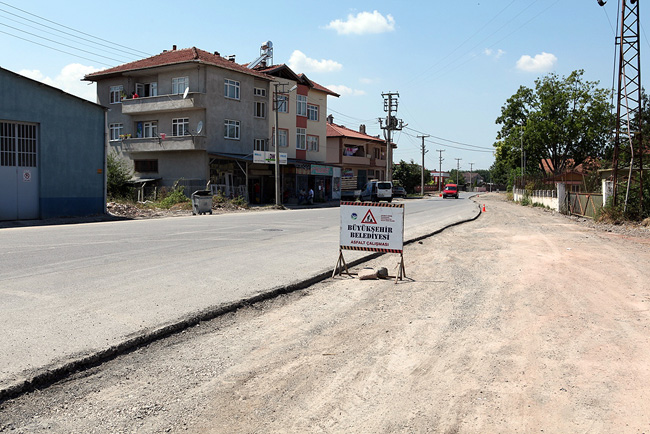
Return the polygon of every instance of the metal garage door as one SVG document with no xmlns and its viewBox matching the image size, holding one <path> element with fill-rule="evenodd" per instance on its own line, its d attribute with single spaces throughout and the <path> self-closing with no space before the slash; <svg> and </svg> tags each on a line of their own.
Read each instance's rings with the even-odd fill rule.
<svg viewBox="0 0 650 434">
<path fill-rule="evenodd" d="M 39 218 L 39 198 L 37 156 L 38 152 L 38 126 L 34 124 L 0 121 L 0 187 L 0 220 L 35 219 Z"/>
</svg>

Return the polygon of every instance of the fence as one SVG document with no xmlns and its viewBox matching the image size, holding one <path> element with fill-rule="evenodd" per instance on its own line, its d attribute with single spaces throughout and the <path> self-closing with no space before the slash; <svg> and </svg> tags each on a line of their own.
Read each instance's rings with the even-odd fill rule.
<svg viewBox="0 0 650 434">
<path fill-rule="evenodd" d="M 531 195 L 525 189 L 517 188 L 513 188 L 513 196 L 515 201 L 521 201 L 525 196 L 533 203 L 539 204 L 560 212 L 560 202 L 558 198 L 558 193 L 557 189 L 551 190 L 533 190 Z"/>
<path fill-rule="evenodd" d="M 599 209 L 601 209 L 603 205 L 603 195 L 596 193 L 568 193 L 568 209 L 570 214 L 583 216 L 593 218 L 595 217 Z"/>
</svg>

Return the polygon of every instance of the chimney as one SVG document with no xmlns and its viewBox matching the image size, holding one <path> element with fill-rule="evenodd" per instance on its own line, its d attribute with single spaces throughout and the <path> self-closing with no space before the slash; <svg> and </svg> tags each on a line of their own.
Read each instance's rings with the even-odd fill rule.
<svg viewBox="0 0 650 434">
<path fill-rule="evenodd" d="M 359 128 L 359 131 L 360 133 L 365 135 L 366 133 L 366 126 L 363 124 L 361 124 Z"/>
<path fill-rule="evenodd" d="M 214 51 L 214 55 L 219 56 L 220 56 L 220 53 L 218 51 Z"/>
<path fill-rule="evenodd" d="M 174 44 L 172 49 L 173 51 L 177 50 L 177 46 L 175 45 Z"/>
<path fill-rule="evenodd" d="M 236 55 L 229 55 L 225 58 L 227 58 L 227 60 L 234 63 L 236 58 Z"/>
<path fill-rule="evenodd" d="M 327 123 L 332 124 L 333 124 L 333 115 L 331 114 L 327 116 Z"/>
</svg>

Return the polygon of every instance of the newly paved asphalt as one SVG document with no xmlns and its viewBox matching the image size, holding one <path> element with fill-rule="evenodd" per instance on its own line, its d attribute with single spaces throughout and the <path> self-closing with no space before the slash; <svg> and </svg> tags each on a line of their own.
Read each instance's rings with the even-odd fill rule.
<svg viewBox="0 0 650 434">
<path fill-rule="evenodd" d="M 204 314 L 209 314 L 232 304 L 307 280 L 315 276 L 332 271 L 338 257 L 340 210 L 336 208 L 327 208 L 179 217 L 148 220 L 118 221 L 49 226 L 0 227 L 0 399 L 4 391 L 23 390 L 27 382 L 70 367 L 71 362 L 87 360 L 90 355 L 120 350 L 125 344 Z M 455 200 L 436 198 L 405 200 L 405 241 L 430 234 L 447 226 L 476 217 L 480 208 L 469 199 Z M 345 251 L 345 259 L 349 261 L 362 257 L 366 253 Z M 394 267 L 398 260 L 387 255 L 387 266 Z"/>
</svg>

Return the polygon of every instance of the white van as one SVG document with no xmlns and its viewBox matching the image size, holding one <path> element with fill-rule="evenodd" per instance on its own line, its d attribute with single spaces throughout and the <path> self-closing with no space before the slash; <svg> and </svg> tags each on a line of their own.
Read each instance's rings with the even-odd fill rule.
<svg viewBox="0 0 650 434">
<path fill-rule="evenodd" d="M 360 198 L 361 201 L 370 201 L 375 202 L 383 200 L 390 202 L 392 201 L 392 181 L 386 181 L 370 180 L 364 187 L 361 193 Z"/>
</svg>

